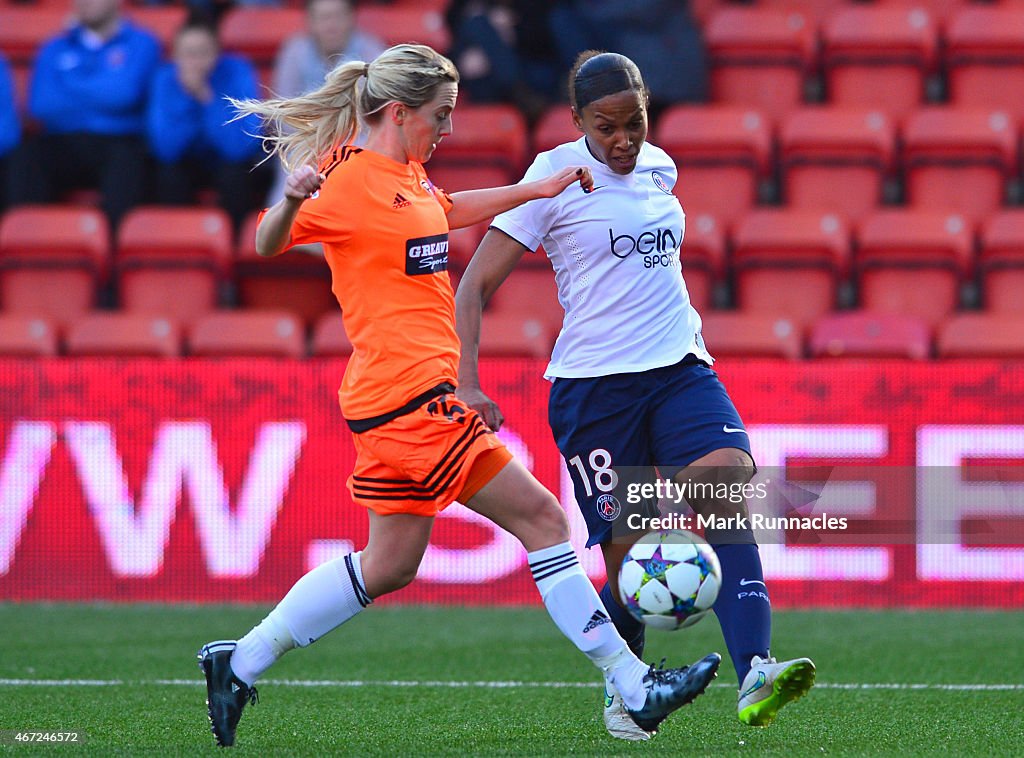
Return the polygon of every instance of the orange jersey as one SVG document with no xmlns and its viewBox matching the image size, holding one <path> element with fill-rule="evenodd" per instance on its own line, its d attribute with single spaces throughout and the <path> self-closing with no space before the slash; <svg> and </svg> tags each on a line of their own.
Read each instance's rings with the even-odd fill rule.
<svg viewBox="0 0 1024 758">
<path fill-rule="evenodd" d="M 339 393 L 343 413 L 347 420 L 367 419 L 394 411 L 426 391 L 442 383 L 455 384 L 460 345 L 455 329 L 454 293 L 447 271 L 449 230 L 446 215 L 453 205 L 449 197 L 430 183 L 421 163 L 402 164 L 372 151 L 347 146 L 336 153 L 337 160 L 322 171 L 327 175 L 318 193 L 303 203 L 291 230 L 291 244 L 322 243 L 332 274 L 332 290 L 342 308 L 345 328 L 354 348 Z"/>
</svg>

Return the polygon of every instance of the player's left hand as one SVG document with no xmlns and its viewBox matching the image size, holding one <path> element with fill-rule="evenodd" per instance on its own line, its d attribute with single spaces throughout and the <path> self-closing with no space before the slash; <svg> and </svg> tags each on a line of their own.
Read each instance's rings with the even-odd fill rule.
<svg viewBox="0 0 1024 758">
<path fill-rule="evenodd" d="M 567 187 L 577 181 L 585 192 L 589 192 L 594 185 L 592 173 L 588 167 L 570 166 L 558 171 L 546 178 L 538 182 L 541 197 L 554 197 L 558 195 Z"/>
</svg>

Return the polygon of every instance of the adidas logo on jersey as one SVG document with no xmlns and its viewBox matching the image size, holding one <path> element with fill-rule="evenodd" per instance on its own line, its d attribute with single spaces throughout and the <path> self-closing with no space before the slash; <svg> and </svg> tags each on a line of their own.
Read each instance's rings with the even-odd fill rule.
<svg viewBox="0 0 1024 758">
<path fill-rule="evenodd" d="M 404 197 L 401 193 L 396 193 L 395 197 L 392 204 L 392 209 L 399 209 L 410 206 L 411 202 Z"/>
</svg>

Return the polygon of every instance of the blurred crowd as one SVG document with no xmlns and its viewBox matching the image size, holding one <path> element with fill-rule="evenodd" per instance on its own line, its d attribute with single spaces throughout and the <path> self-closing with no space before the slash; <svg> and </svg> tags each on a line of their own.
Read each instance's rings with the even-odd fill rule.
<svg viewBox="0 0 1024 758">
<path fill-rule="evenodd" d="M 238 227 L 251 210 L 276 200 L 282 175 L 276 166 L 262 162 L 260 123 L 234 117 L 231 100 L 265 96 L 254 62 L 222 49 L 217 23 L 229 5 L 222 0 L 187 0 L 188 18 L 176 32 L 166 59 L 154 33 L 125 16 L 121 0 L 71 0 L 71 25 L 39 47 L 31 71 L 24 115 L 18 113 L 10 67 L 0 50 L 0 210 L 19 204 L 57 202 L 81 187 L 95 191 L 114 228 L 131 207 L 148 202 L 173 205 L 192 204 L 204 196 L 224 208 Z M 593 48 L 615 50 L 630 56 L 646 72 L 655 112 L 669 103 L 704 100 L 707 68 L 699 29 L 681 0 L 451 0 L 444 15 L 453 41 L 448 53 L 461 71 L 463 92 L 471 102 L 515 104 L 532 121 L 551 104 L 565 99 L 565 73 L 579 51 Z M 330 68 L 349 60 L 371 60 L 385 48 L 385 42 L 358 28 L 352 0 L 305 0 L 307 29 L 282 44 L 266 87 L 276 95 L 292 96 L 317 88 Z M 279 0 L 237 0 L 237 5 L 277 5 Z"/>
</svg>

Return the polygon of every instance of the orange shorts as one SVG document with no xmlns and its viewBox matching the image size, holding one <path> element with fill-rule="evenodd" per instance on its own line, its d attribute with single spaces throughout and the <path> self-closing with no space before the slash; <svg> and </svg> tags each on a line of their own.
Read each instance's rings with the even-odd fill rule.
<svg viewBox="0 0 1024 758">
<path fill-rule="evenodd" d="M 484 486 L 512 459 L 512 455 L 476 412 L 466 407 L 452 394 L 445 394 L 431 399 L 415 410 L 367 431 L 352 435 L 358 459 L 347 484 L 354 501 L 382 515 L 403 513 L 433 517 L 455 500 L 466 502 Z"/>
</svg>

